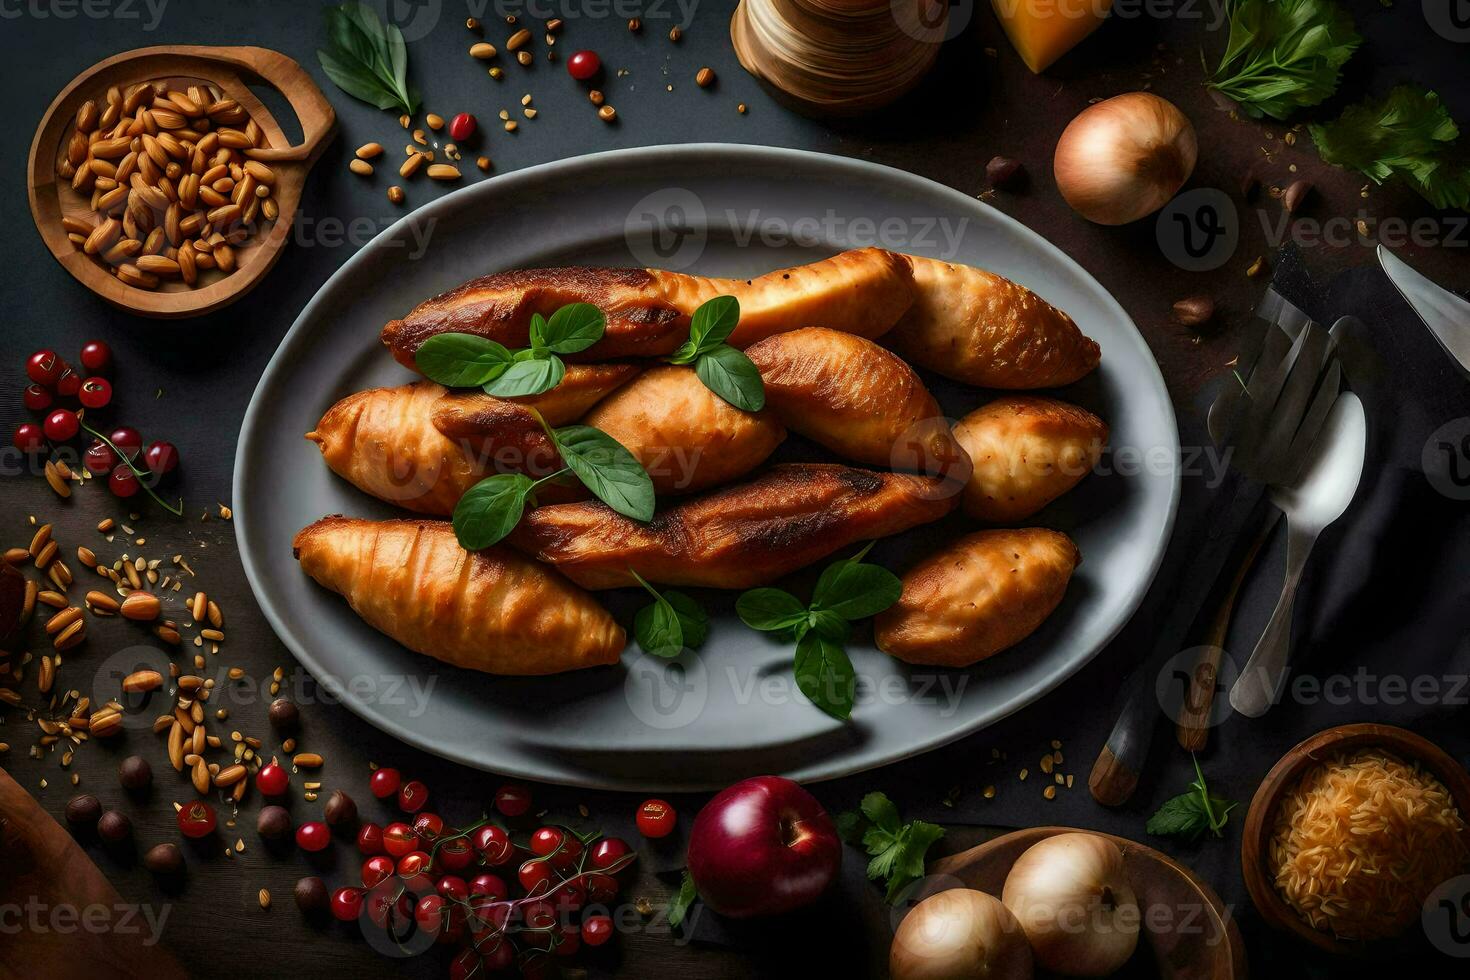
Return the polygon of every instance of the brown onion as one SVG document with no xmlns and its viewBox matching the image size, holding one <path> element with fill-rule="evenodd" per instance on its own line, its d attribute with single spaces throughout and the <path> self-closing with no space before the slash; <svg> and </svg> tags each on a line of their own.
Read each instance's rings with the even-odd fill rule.
<svg viewBox="0 0 1470 980">
<path fill-rule="evenodd" d="M 975 890 L 956 888 L 934 894 L 913 908 L 898 927 L 890 951 L 890 973 L 892 980 L 1029 980 L 1032 976 L 1032 954 L 1019 922 L 997 898 Z"/>
<path fill-rule="evenodd" d="M 1190 176 L 1197 160 L 1197 141 L 1193 125 L 1173 103 L 1150 93 L 1132 92 L 1092 105 L 1075 117 L 1062 134 L 1055 153 L 1054 170 L 1057 187 L 1069 205 L 1086 219 L 1105 225 L 1123 225 L 1155 212 L 1169 201 Z"/>
<path fill-rule="evenodd" d="M 1086 832 L 1069 832 L 1046 838 L 1026 850 L 1011 868 L 1003 887 L 1002 900 L 1023 928 L 1037 963 L 1047 970 L 1070 976 L 1104 977 L 1120 969 L 1132 955 L 1140 938 L 1140 910 L 1126 873 L 1122 851 L 1109 839 Z"/>
</svg>

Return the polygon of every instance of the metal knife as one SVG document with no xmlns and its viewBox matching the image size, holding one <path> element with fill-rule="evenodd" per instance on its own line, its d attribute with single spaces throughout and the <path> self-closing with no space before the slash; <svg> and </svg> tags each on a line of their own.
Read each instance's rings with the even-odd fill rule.
<svg viewBox="0 0 1470 980">
<path fill-rule="evenodd" d="M 1408 265 L 1380 244 L 1377 253 L 1383 270 L 1404 299 L 1466 376 L 1470 378 L 1470 302 L 1435 283 Z"/>
</svg>

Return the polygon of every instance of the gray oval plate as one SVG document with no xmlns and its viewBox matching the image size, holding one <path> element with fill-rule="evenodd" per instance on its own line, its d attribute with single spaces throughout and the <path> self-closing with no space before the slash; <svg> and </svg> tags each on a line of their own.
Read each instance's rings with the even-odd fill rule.
<svg viewBox="0 0 1470 980">
<path fill-rule="evenodd" d="M 854 160 L 786 149 L 710 144 L 603 152 L 500 176 L 457 191 L 403 218 L 345 263 L 307 305 L 271 359 L 246 414 L 237 453 L 234 493 L 236 532 L 246 573 L 271 626 L 312 674 L 366 720 L 412 745 L 468 765 L 522 777 L 595 788 L 709 790 L 753 774 L 777 771 L 805 781 L 836 777 L 904 758 L 969 734 L 1035 700 L 1085 664 L 1125 623 L 1150 585 L 1169 536 L 1178 497 L 1176 423 L 1158 366 L 1126 313 L 1087 273 L 1037 234 L 964 194 L 906 173 Z M 406 650 L 360 621 L 341 600 L 304 577 L 291 554 L 296 530 L 327 513 L 389 518 L 396 512 L 329 473 L 314 445 L 282 436 L 309 431 L 331 403 L 355 390 L 410 380 L 377 341 L 380 327 L 425 299 L 475 276 L 508 268 L 562 264 L 646 265 L 741 277 L 871 244 L 985 267 L 1024 284 L 1072 315 L 1103 349 L 1101 370 L 1061 394 L 1100 413 L 1111 424 L 1113 449 L 1105 467 L 1033 521 L 1071 533 L 1085 557 L 1060 609 L 1019 647 L 967 671 L 910 668 L 879 653 L 861 629 L 850 649 L 861 683 L 851 722 L 835 722 L 804 700 L 791 681 L 791 650 L 739 624 L 730 594 L 700 594 L 713 627 L 703 649 L 672 662 L 651 659 L 631 644 L 618 666 L 546 678 L 499 678 L 451 668 Z M 872 558 L 900 570 L 968 527 L 959 516 L 879 543 Z M 930 378 L 947 413 L 957 418 L 987 400 L 989 394 Z M 625 625 L 646 598 L 624 590 L 599 595 Z M 793 436 L 780 458 L 820 458 Z M 797 591 L 810 586 L 810 572 L 789 583 Z"/>
</svg>

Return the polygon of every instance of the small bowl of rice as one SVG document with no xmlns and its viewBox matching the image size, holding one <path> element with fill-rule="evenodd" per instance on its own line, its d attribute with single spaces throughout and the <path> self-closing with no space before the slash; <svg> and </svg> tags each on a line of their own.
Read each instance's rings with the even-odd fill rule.
<svg viewBox="0 0 1470 980">
<path fill-rule="evenodd" d="M 1361 954 L 1388 949 L 1423 936 L 1420 924 L 1425 902 L 1439 885 L 1470 870 L 1470 774 L 1443 750 L 1412 732 L 1384 725 L 1360 724 L 1329 729 L 1302 742 L 1282 758 L 1258 788 L 1247 816 L 1242 851 L 1244 878 L 1254 904 L 1269 923 L 1333 953 Z"/>
</svg>

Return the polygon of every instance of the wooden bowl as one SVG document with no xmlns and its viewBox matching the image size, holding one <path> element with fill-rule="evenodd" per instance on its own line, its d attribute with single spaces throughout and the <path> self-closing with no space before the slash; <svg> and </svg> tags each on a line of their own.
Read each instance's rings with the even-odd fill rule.
<svg viewBox="0 0 1470 980">
<path fill-rule="evenodd" d="M 1303 741 L 1287 752 L 1265 777 L 1253 797 L 1243 829 L 1242 866 L 1244 880 L 1254 905 L 1268 924 L 1281 931 L 1288 932 L 1322 950 L 1338 955 L 1380 957 L 1396 955 L 1404 941 L 1388 939 L 1375 941 L 1343 940 L 1313 927 L 1288 905 L 1274 886 L 1268 862 L 1274 812 L 1279 801 L 1310 767 L 1339 752 L 1378 747 L 1411 762 L 1417 761 L 1445 785 L 1462 814 L 1470 814 L 1470 774 L 1442 749 L 1417 734 L 1400 728 L 1368 723 L 1329 728 Z M 1464 837 L 1470 847 L 1470 826 Z M 1416 936 L 1411 928 L 1409 942 Z"/>
<path fill-rule="evenodd" d="M 37 228 L 54 257 L 77 279 L 108 302 L 131 313 L 158 318 L 187 318 L 217 310 L 244 295 L 263 278 L 280 256 L 296 212 L 305 178 L 335 129 L 335 112 L 311 78 L 295 61 L 277 52 L 255 47 L 162 46 L 132 50 L 102 61 L 75 78 L 50 105 L 34 137 L 28 160 L 28 197 Z M 108 88 L 115 85 L 124 90 L 138 82 L 160 80 L 190 84 L 213 84 L 241 105 L 265 133 L 269 146 L 245 151 L 245 156 L 267 162 L 277 173 L 273 194 L 279 209 L 278 218 L 235 249 L 236 267 L 228 276 L 214 271 L 202 276 L 196 289 L 179 282 L 164 282 L 155 290 L 132 287 L 118 279 L 101 263 L 69 241 L 60 219 L 67 214 L 84 214 L 91 220 L 90 201 L 57 176 L 57 168 L 74 128 L 78 109 L 90 98 L 102 103 Z M 303 142 L 292 147 L 277 123 L 245 81 L 272 85 L 287 99 L 302 126 Z"/>
<path fill-rule="evenodd" d="M 1243 980 L 1250 975 L 1245 949 L 1235 921 L 1213 889 L 1185 866 L 1148 846 L 1123 838 L 1076 828 L 1042 827 L 1020 830 L 935 862 L 929 868 L 928 882 L 916 899 L 959 885 L 1000 896 L 1009 871 L 1021 854 L 1039 841 L 1065 833 L 1090 833 L 1114 842 L 1122 852 L 1126 871 L 1143 914 L 1144 941 L 1152 953 L 1158 976 L 1166 980 Z M 1161 910 L 1170 916 L 1155 912 L 1152 917 L 1147 910 Z"/>
</svg>

